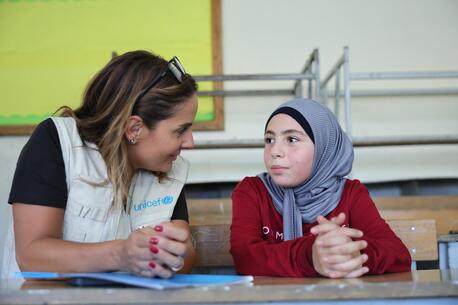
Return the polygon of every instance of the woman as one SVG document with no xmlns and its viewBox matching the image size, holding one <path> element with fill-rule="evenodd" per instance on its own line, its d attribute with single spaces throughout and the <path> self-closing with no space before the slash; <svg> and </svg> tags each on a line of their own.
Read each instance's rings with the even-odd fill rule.
<svg viewBox="0 0 458 305">
<path fill-rule="evenodd" d="M 169 61 L 145 51 L 133 51 L 113 58 L 90 82 L 85 92 L 82 105 L 76 111 L 64 106 L 59 117 L 52 117 L 39 124 L 23 149 L 18 161 L 9 200 L 12 205 L 14 230 L 6 242 L 2 272 L 2 277 L 10 276 L 16 271 L 91 272 L 122 270 L 148 277 L 168 278 L 176 271 L 189 269 L 195 254 L 191 244 L 186 203 L 182 189 L 187 177 L 188 164 L 179 156 L 181 149 L 193 148 L 192 124 L 197 110 L 197 87 L 194 79 L 186 73 L 176 57 Z"/>
<path fill-rule="evenodd" d="M 264 163 L 267 171 L 255 177 L 247 177 L 239 183 L 232 195 L 233 213 L 231 232 L 231 250 L 237 272 L 242 274 L 276 276 L 301 277 L 323 276 L 332 278 L 357 277 L 367 273 L 375 274 L 410 271 L 411 258 L 407 249 L 379 214 L 365 186 L 357 180 L 345 179 L 351 170 L 353 162 L 353 149 L 352 144 L 340 126 L 335 116 L 323 105 L 312 100 L 296 99 L 283 104 L 273 112 L 267 121 L 265 131 Z"/>
</svg>

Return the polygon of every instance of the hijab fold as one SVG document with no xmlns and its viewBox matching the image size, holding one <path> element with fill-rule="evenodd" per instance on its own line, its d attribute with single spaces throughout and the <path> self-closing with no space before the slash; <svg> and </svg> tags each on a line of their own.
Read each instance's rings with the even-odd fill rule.
<svg viewBox="0 0 458 305">
<path fill-rule="evenodd" d="M 351 171 L 354 156 L 352 143 L 340 126 L 334 114 L 325 106 L 315 101 L 307 99 L 295 99 L 285 103 L 275 110 L 267 122 L 266 126 L 272 117 L 279 113 L 291 113 L 290 107 L 301 114 L 310 127 L 313 134 L 315 148 L 312 168 L 310 177 L 300 185 L 288 188 L 276 185 L 267 171 L 258 175 L 271 195 L 275 208 L 283 217 L 284 240 L 291 240 L 303 236 L 302 223 L 314 223 L 319 215 L 327 216 L 339 203 L 345 184 L 345 178 Z"/>
</svg>

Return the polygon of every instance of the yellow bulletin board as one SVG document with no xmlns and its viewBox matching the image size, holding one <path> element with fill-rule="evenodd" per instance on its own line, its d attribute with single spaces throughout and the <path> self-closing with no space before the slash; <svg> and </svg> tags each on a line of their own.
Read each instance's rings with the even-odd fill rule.
<svg viewBox="0 0 458 305">
<path fill-rule="evenodd" d="M 111 58 L 113 52 L 120 54 L 130 50 L 144 49 L 160 55 L 167 59 L 177 55 L 189 74 L 196 75 L 220 74 L 222 70 L 221 56 L 220 15 L 221 7 L 220 0 L 0 0 L 0 135 L 29 134 L 36 124 L 52 114 L 62 105 L 67 105 L 73 108 L 80 104 L 85 87 L 94 74 L 102 68 Z M 223 107 L 221 98 L 200 97 L 196 125 L 197 129 L 223 129 Z M 221 84 L 199 83 L 199 91 L 219 89 Z"/>
</svg>

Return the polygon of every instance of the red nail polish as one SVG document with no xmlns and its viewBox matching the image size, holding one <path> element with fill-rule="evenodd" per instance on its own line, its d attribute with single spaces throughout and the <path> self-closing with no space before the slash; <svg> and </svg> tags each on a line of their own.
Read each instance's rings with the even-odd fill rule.
<svg viewBox="0 0 458 305">
<path fill-rule="evenodd" d="M 157 254 L 159 251 L 159 249 L 154 246 L 151 246 L 150 249 L 151 252 L 155 254 Z"/>
<path fill-rule="evenodd" d="M 153 269 L 157 266 L 156 265 L 152 260 L 150 263 L 149 261 L 149 267 Z"/>
<path fill-rule="evenodd" d="M 154 245 L 158 244 L 159 240 L 155 237 L 151 237 L 149 241 L 151 245 L 152 244 Z"/>
<path fill-rule="evenodd" d="M 161 225 L 156 225 L 154 228 L 154 230 L 158 232 L 162 232 L 163 230 L 163 226 Z"/>
</svg>

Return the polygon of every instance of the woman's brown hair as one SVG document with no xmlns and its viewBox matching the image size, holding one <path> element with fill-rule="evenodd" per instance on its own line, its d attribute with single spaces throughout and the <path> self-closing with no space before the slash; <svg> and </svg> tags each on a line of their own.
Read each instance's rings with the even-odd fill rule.
<svg viewBox="0 0 458 305">
<path fill-rule="evenodd" d="M 62 116 L 70 116 L 75 119 L 82 141 L 96 144 L 107 166 L 108 178 L 112 185 L 115 192 L 125 205 L 134 171 L 127 158 L 127 147 L 128 143 L 124 136 L 128 120 L 131 115 L 138 115 L 149 129 L 154 129 L 158 122 L 172 117 L 179 106 L 197 91 L 197 86 L 195 81 L 189 74 L 185 74 L 180 83 L 170 71 L 166 72 L 159 82 L 137 99 L 140 94 L 167 67 L 168 62 L 162 58 L 147 51 L 133 51 L 115 57 L 100 71 L 95 75 L 86 88 L 81 106 L 74 110 L 66 106 L 59 109 Z M 161 176 L 161 172 L 155 174 Z"/>
</svg>

